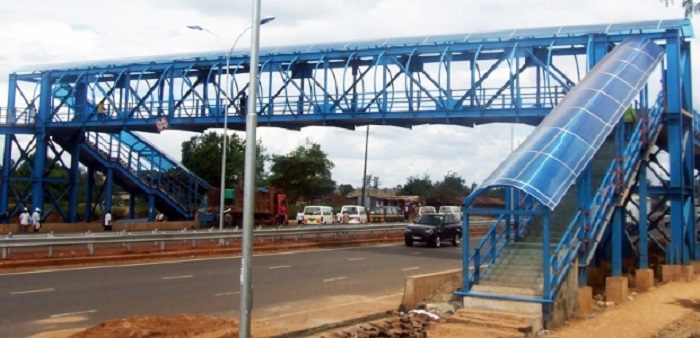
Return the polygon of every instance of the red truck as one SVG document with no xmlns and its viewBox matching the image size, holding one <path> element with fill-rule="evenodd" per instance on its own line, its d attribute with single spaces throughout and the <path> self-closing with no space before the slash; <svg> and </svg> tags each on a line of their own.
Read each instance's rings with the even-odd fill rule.
<svg viewBox="0 0 700 338">
<path fill-rule="evenodd" d="M 275 187 L 259 187 L 255 189 L 254 224 L 259 225 L 277 225 L 280 221 L 280 213 L 283 217 L 282 224 L 288 224 L 289 220 L 289 207 L 288 202 L 283 190 Z M 236 188 L 233 200 L 227 198 L 225 201 L 225 212 L 224 225 L 229 226 L 242 225 L 243 205 L 244 196 L 242 187 Z M 218 217 L 221 193 L 220 189 L 212 188 L 207 192 L 207 213 L 200 215 L 200 221 L 204 224 L 213 225 L 218 224 Z"/>
</svg>

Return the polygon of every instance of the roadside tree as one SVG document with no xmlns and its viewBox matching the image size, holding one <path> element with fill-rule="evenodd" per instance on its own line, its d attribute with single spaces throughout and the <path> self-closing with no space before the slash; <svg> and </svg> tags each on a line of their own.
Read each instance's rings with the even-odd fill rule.
<svg viewBox="0 0 700 338">
<path fill-rule="evenodd" d="M 216 187 L 220 186 L 221 178 L 221 159 L 223 139 L 223 134 L 219 134 L 214 132 L 210 132 L 201 135 L 197 135 L 182 143 L 182 164 L 197 175 Z M 236 186 L 238 180 L 243 178 L 245 157 L 245 140 L 241 138 L 236 134 L 232 134 L 227 139 L 228 146 L 226 156 L 226 186 L 230 188 Z M 256 185 L 264 185 L 266 180 L 265 164 L 269 157 L 266 153 L 261 141 L 258 141 L 256 148 Z"/>
<path fill-rule="evenodd" d="M 335 188 L 335 183 L 331 178 L 331 170 L 335 166 L 328 158 L 327 154 L 321 150 L 320 145 L 307 140 L 306 145 L 298 147 L 286 155 L 272 155 L 269 181 L 271 185 L 283 188 L 292 201 L 296 201 L 301 198 L 307 199 L 315 197 L 326 196 L 331 195 Z"/>
</svg>

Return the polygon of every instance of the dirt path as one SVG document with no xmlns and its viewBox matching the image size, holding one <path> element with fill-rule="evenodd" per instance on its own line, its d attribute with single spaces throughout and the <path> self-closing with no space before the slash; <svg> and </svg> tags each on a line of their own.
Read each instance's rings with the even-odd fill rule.
<svg viewBox="0 0 700 338">
<path fill-rule="evenodd" d="M 700 311 L 700 279 L 696 274 L 694 279 L 690 282 L 675 282 L 659 285 L 653 290 L 634 296 L 634 300 L 600 310 L 592 318 L 573 321 L 570 326 L 553 331 L 551 336 L 565 337 L 653 337 L 665 328 L 675 322 L 683 319 L 694 312 Z"/>
</svg>

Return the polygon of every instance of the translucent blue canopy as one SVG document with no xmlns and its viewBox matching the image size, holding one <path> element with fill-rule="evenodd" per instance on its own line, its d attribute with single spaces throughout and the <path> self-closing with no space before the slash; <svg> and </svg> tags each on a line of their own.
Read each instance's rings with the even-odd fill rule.
<svg viewBox="0 0 700 338">
<path fill-rule="evenodd" d="M 499 166 L 467 200 L 468 205 L 475 196 L 489 188 L 499 186 L 509 186 L 517 188 L 531 195 L 550 209 L 554 208 L 581 172 L 592 159 L 596 152 L 620 120 L 624 112 L 648 81 L 649 76 L 663 56 L 663 49 L 646 38 L 636 38 L 625 41 L 614 48 L 551 112 L 518 149 L 502 162 Z"/>
<path fill-rule="evenodd" d="M 679 29 L 683 38 L 693 38 L 693 32 L 692 25 L 688 19 L 674 19 L 605 24 L 536 28 L 514 29 L 489 32 L 458 34 L 411 37 L 383 38 L 370 40 L 266 47 L 260 49 L 260 56 L 338 51 L 350 51 L 380 48 L 444 44 L 449 43 L 480 43 L 532 38 L 546 38 L 576 36 L 591 34 L 619 35 L 663 33 L 668 29 Z M 53 70 L 88 69 L 133 65 L 144 65 L 158 63 L 170 63 L 174 61 L 203 61 L 220 59 L 225 57 L 225 53 L 221 51 L 185 53 L 155 56 L 122 58 L 118 59 L 29 66 L 19 68 L 16 72 L 27 72 Z M 247 57 L 248 48 L 235 50 L 231 55 L 232 58 Z"/>
</svg>

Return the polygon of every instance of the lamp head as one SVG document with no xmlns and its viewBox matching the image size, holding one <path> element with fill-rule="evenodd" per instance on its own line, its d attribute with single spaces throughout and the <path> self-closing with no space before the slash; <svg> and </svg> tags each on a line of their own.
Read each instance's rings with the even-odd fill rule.
<svg viewBox="0 0 700 338">
<path fill-rule="evenodd" d="M 260 21 L 260 25 L 263 25 L 272 21 L 276 19 L 276 17 L 274 16 L 269 16 L 262 18 Z"/>
</svg>

